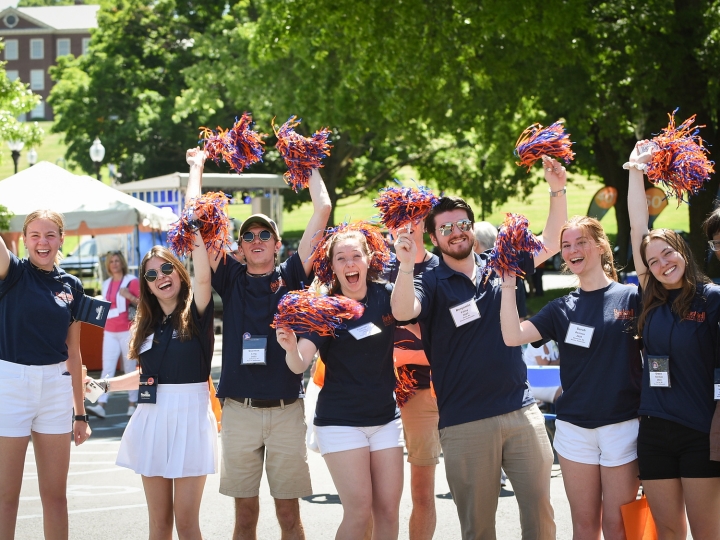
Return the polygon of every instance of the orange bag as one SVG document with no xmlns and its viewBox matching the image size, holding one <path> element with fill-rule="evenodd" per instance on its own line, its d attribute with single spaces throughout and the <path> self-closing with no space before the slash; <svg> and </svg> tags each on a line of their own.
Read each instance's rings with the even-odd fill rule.
<svg viewBox="0 0 720 540">
<path fill-rule="evenodd" d="M 324 384 L 325 370 L 325 364 L 319 356 L 316 363 L 315 371 L 313 375 L 313 380 L 316 385 L 322 388 Z"/>
<path fill-rule="evenodd" d="M 620 506 L 627 540 L 657 540 L 658 537 L 654 521 L 645 495 L 643 494 L 641 498 L 633 502 Z"/>
<path fill-rule="evenodd" d="M 211 375 L 208 380 L 209 391 L 210 395 L 210 401 L 211 407 L 217 422 L 217 427 L 219 433 L 221 430 L 221 426 L 222 408 L 219 400 L 216 395 L 216 389 L 212 379 Z"/>
</svg>

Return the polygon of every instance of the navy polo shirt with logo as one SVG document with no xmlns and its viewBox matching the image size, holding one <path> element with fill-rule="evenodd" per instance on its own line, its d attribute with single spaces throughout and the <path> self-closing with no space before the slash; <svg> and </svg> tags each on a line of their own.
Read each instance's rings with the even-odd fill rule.
<svg viewBox="0 0 720 540">
<path fill-rule="evenodd" d="M 680 290 L 670 290 L 667 302 L 648 312 L 642 334 L 646 361 L 643 368 L 640 414 L 657 417 L 676 422 L 702 432 L 709 433 L 715 406 L 713 395 L 714 368 L 720 367 L 718 359 L 718 323 L 720 319 L 720 287 L 708 284 L 700 284 L 688 314 L 682 321 L 671 309 L 672 303 L 679 294 Z M 650 387 L 647 355 L 669 356 L 669 377 L 671 388 Z"/>
<path fill-rule="evenodd" d="M 0 360 L 19 364 L 36 366 L 57 364 L 68 359 L 67 339 L 69 326 L 75 320 L 80 299 L 84 294 L 82 284 L 78 278 L 67 273 L 56 266 L 50 273 L 34 268 L 27 259 L 20 260 L 11 252 L 8 275 L 5 280 L 0 280 L 0 295 L 8 291 L 0 301 Z"/>
<path fill-rule="evenodd" d="M 501 279 L 492 271 L 487 280 L 481 275 L 487 264 L 490 251 L 475 256 L 478 277 L 476 285 L 466 275 L 452 270 L 442 259 L 436 268 L 427 270 L 420 279 L 415 279 L 415 294 L 421 304 L 420 322 L 423 345 L 431 366 L 433 383 L 440 413 L 439 429 L 513 412 L 534 402 L 526 381 L 527 372 L 520 347 L 509 347 L 504 344 L 500 326 Z M 457 328 L 451 315 L 451 308 L 473 299 L 481 317 Z M 521 266 L 529 276 L 534 271 L 533 258 L 525 253 Z"/>
<path fill-rule="evenodd" d="M 576 290 L 547 304 L 538 314 L 530 319 L 543 338 L 536 346 L 550 339 L 557 342 L 561 364 L 560 373 L 563 392 L 556 403 L 557 418 L 583 428 L 592 429 L 629 420 L 637 417 L 639 408 L 642 365 L 639 340 L 635 338 L 637 318 L 640 312 L 640 294 L 634 285 L 622 285 L 614 282 L 604 288 L 592 291 Z M 589 347 L 566 342 L 571 322 L 593 329 Z"/>
<path fill-rule="evenodd" d="M 223 300 L 223 325 L 222 368 L 217 397 L 267 399 L 289 399 L 303 397 L 302 374 L 294 374 L 287 366 L 285 350 L 277 343 L 275 329 L 270 327 L 279 301 L 287 292 L 300 289 L 310 284 L 310 280 L 306 275 L 299 255 L 296 253 L 275 269 L 270 275 L 262 277 L 251 277 L 247 275 L 247 267 L 230 257 L 220 263 L 212 276 L 212 285 Z M 255 336 L 267 336 L 266 365 L 242 365 L 243 339 L 245 334 Z"/>
</svg>

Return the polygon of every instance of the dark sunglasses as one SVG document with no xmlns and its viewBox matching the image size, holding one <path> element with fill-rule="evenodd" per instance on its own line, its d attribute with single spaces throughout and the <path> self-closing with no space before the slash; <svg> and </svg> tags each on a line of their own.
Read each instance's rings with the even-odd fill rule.
<svg viewBox="0 0 720 540">
<path fill-rule="evenodd" d="M 463 219 L 454 223 L 452 222 L 445 223 L 440 225 L 437 229 L 442 236 L 448 236 L 452 234 L 453 226 L 457 227 L 459 231 L 463 232 L 467 232 L 471 230 L 473 225 L 472 221 L 468 219 Z"/>
<path fill-rule="evenodd" d="M 147 282 L 154 282 L 159 276 L 158 272 L 154 269 L 149 269 L 144 275 Z M 167 262 L 161 265 L 160 269 L 164 275 L 171 275 L 175 269 L 172 263 Z"/>
<path fill-rule="evenodd" d="M 272 233 L 267 230 L 263 230 L 256 234 L 250 231 L 248 231 L 242 234 L 242 240 L 247 243 L 252 243 L 257 236 L 260 240 L 264 242 L 269 241 L 272 237 Z"/>
</svg>

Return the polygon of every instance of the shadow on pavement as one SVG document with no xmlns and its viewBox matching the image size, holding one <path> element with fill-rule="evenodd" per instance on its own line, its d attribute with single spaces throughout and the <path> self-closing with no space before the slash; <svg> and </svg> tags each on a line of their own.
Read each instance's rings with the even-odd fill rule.
<svg viewBox="0 0 720 540">
<path fill-rule="evenodd" d="M 313 495 L 301 498 L 305 501 L 316 504 L 341 504 L 340 497 L 336 494 L 313 494 Z"/>
</svg>

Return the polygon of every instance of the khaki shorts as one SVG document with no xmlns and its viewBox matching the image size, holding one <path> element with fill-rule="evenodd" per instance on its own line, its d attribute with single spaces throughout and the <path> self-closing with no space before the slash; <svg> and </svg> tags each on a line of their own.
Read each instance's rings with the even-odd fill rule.
<svg viewBox="0 0 720 540">
<path fill-rule="evenodd" d="M 307 429 L 304 418 L 304 404 L 302 398 L 285 407 L 265 408 L 252 408 L 232 399 L 226 399 L 223 409 L 223 421 L 221 435 L 222 448 L 220 493 L 234 498 L 248 498 L 258 496 L 264 462 L 272 497 L 279 499 L 293 499 L 311 495 L 312 491 L 305 438 Z"/>
<path fill-rule="evenodd" d="M 418 389 L 415 394 L 411 397 L 401 409 L 401 415 L 409 463 L 420 466 L 438 465 L 441 448 L 438 427 L 439 416 L 436 398 L 432 397 L 430 389 Z"/>
</svg>

